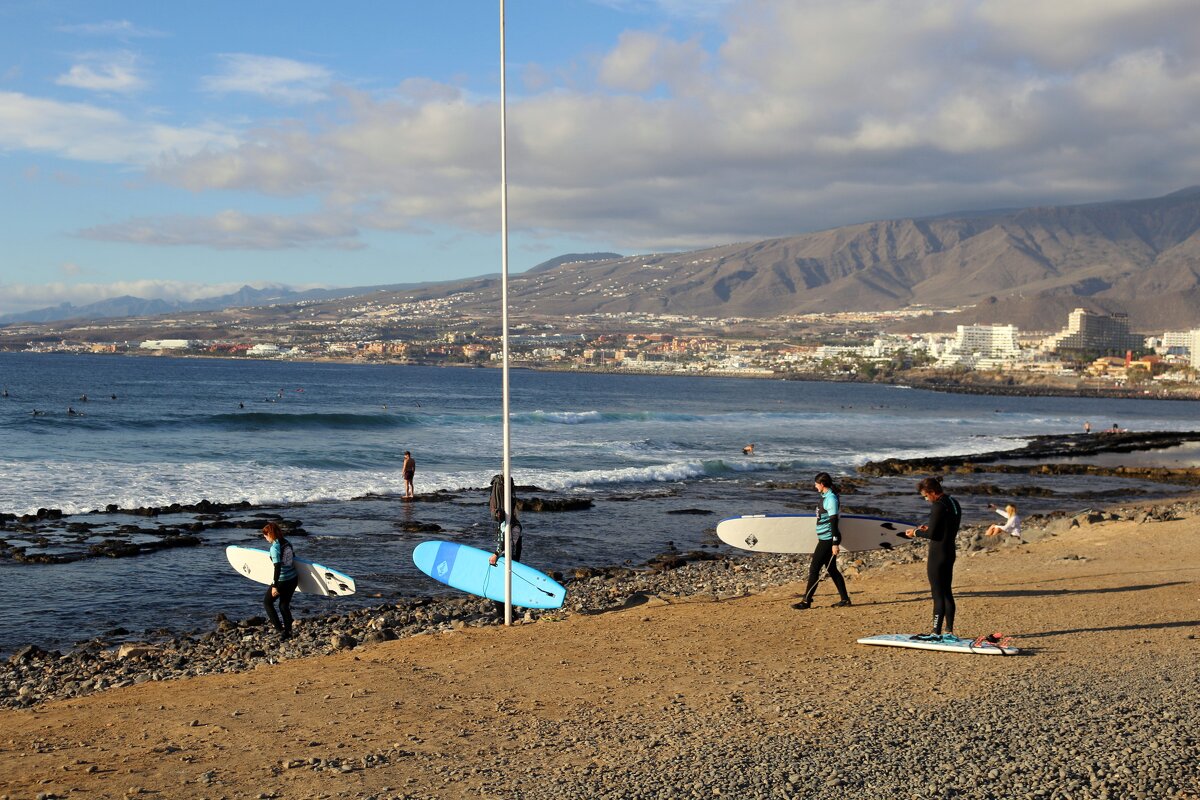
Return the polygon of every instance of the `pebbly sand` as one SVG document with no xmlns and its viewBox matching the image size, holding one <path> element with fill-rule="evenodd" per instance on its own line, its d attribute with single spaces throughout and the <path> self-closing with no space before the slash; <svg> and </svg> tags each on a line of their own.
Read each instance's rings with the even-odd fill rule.
<svg viewBox="0 0 1200 800">
<path fill-rule="evenodd" d="M 1200 798 L 1200 504 L 1182 503 L 1184 517 L 1162 521 L 1137 515 L 1075 527 L 1059 524 L 1033 543 L 960 553 L 956 576 L 960 635 L 1009 632 L 1026 654 L 1006 659 L 857 646 L 859 635 L 925 630 L 931 609 L 923 564 L 899 559 L 849 578 L 854 608 L 830 609 L 837 596 L 826 583 L 809 612 L 790 609 L 801 584 L 765 585 L 742 596 L 639 594 L 616 611 L 567 614 L 509 628 L 465 626 L 318 656 L 291 658 L 243 672 L 154 681 L 0 712 L 0 794 L 12 798 L 714 798 Z"/>
</svg>

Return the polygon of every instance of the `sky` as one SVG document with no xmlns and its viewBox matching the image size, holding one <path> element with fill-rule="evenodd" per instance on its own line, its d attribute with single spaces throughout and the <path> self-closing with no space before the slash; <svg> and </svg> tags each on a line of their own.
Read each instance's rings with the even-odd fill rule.
<svg viewBox="0 0 1200 800">
<path fill-rule="evenodd" d="M 506 21 L 509 261 L 513 274 L 567 252 L 650 253 L 785 236 L 864 221 L 969 210 L 1152 197 L 1200 183 L 1200 4 L 1194 0 L 508 0 Z M 122 295 L 188 300 L 251 285 L 358 286 L 452 279 L 500 272 L 499 0 L 348 0 L 208 0 L 198 3 L 103 0 L 5 0 L 0 5 L 0 314 Z"/>
</svg>

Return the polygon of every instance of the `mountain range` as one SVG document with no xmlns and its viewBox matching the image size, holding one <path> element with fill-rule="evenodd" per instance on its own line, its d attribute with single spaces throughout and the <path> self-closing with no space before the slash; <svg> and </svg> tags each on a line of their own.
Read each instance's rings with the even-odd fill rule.
<svg viewBox="0 0 1200 800">
<path fill-rule="evenodd" d="M 764 318 L 826 312 L 875 312 L 920 307 L 953 311 L 898 324 L 896 330 L 952 330 L 956 324 L 1014 324 L 1024 331 L 1062 329 L 1071 310 L 1080 306 L 1100 313 L 1127 313 L 1134 331 L 1147 332 L 1200 327 L 1200 186 L 1156 198 L 1080 205 L 1039 207 L 870 222 L 789 237 L 720 246 L 696 251 L 618 257 L 565 257 L 549 268 L 531 270 L 510 279 L 509 294 L 512 310 L 546 317 L 598 313 L 641 312 L 695 316 Z M 498 282 L 489 277 L 427 286 L 408 296 L 426 299 L 449 294 L 470 295 L 481 313 L 497 304 Z"/>
<path fill-rule="evenodd" d="M 826 312 L 883 311 L 920 307 L 954 311 L 904 323 L 911 330 L 944 330 L 963 323 L 1013 323 L 1023 330 L 1060 329 L 1073 308 L 1126 313 L 1135 332 L 1200 328 L 1200 186 L 1156 198 L 1077 205 L 1038 207 L 869 222 L 795 236 L 682 252 L 627 256 L 610 253 L 569 254 L 510 277 L 509 294 L 512 312 L 548 317 L 583 314 L 634 312 L 696 316 L 765 318 Z M 342 298 L 381 291 L 395 293 L 397 299 L 428 299 L 457 295 L 482 315 L 494 316 L 499 294 L 499 278 L 489 275 L 471 279 L 417 285 L 325 290 L 324 297 L 281 289 L 251 290 L 190 304 L 192 311 L 244 305 Z M 71 311 L 80 316 L 132 307 L 136 298 L 123 298 Z"/>
<path fill-rule="evenodd" d="M 23 322 L 44 323 L 66 320 L 75 320 L 141 317 L 192 312 L 217 311 L 226 309 L 274 304 L 292 304 L 300 302 L 334 300 L 382 291 L 406 291 L 421 284 L 398 284 L 393 285 L 336 289 L 297 290 L 284 286 L 271 286 L 256 288 L 246 285 L 236 292 L 188 301 L 178 301 L 142 298 L 128 295 L 111 298 L 80 306 L 67 303 L 29 311 L 0 315 L 0 324 Z"/>
</svg>

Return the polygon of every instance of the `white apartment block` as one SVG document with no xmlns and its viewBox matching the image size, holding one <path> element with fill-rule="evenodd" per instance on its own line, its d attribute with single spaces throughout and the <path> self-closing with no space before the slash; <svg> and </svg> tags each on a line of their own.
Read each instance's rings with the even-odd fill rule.
<svg viewBox="0 0 1200 800">
<path fill-rule="evenodd" d="M 1017 339 L 1018 331 L 1014 325 L 958 325 L 956 339 L 946 348 L 939 359 L 939 366 L 994 366 L 1017 360 L 1021 354 Z"/>
<path fill-rule="evenodd" d="M 1188 355 L 1195 352 L 1193 341 L 1196 331 L 1168 331 L 1163 334 L 1155 348 L 1159 355 Z"/>
<path fill-rule="evenodd" d="M 1145 346 L 1143 338 L 1129 332 L 1127 317 L 1122 314 L 1103 315 L 1090 312 L 1083 308 L 1076 308 L 1069 316 L 1068 327 L 1046 340 L 1045 349 L 1051 352 L 1069 350 L 1120 354 L 1127 350 L 1138 350 Z"/>
</svg>

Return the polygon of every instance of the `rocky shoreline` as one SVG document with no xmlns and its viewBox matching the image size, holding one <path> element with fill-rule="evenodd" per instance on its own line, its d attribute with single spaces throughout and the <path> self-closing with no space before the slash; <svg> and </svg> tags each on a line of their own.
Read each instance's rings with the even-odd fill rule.
<svg viewBox="0 0 1200 800">
<path fill-rule="evenodd" d="M 298 618 L 292 641 L 280 642 L 261 615 L 235 621 L 219 615 L 212 630 L 181 635 L 167 630 L 147 631 L 136 641 L 113 641 L 130 638 L 130 632 L 119 628 L 108 636 L 84 642 L 65 653 L 30 645 L 16 650 L 0 667 L 0 707 L 23 707 L 147 682 L 252 670 L 286 660 L 316 656 L 402 638 L 499 624 L 492 602 L 462 595 L 402 599 L 344 613 Z M 572 615 L 593 615 L 640 606 L 731 599 L 806 579 L 808 555 L 721 555 L 704 549 L 687 553 L 671 550 L 638 567 L 577 568 L 568 575 L 554 573 L 568 588 L 565 607 L 551 611 L 524 610 L 517 624 L 556 622 Z M 1118 520 L 1152 523 L 1200 513 L 1200 499 L 1146 507 L 1127 504 L 1107 510 L 1026 518 L 1025 539 L 1033 541 L 1094 523 Z M 860 575 L 887 566 L 924 560 L 923 543 L 907 543 L 893 549 L 843 555 L 842 568 L 852 587 Z M 964 526 L 959 539 L 960 558 L 1020 545 L 1003 537 L 984 537 L 985 525 Z"/>
<path fill-rule="evenodd" d="M 1160 480 L 1176 475 L 1183 483 L 1192 480 L 1200 484 L 1200 468 L 1186 468 L 1174 470 L 1163 468 L 1118 467 L 1106 468 L 1083 464 L 1058 464 L 1048 463 L 1057 458 L 1075 459 L 1105 453 L 1126 453 L 1150 450 L 1162 450 L 1200 440 L 1200 431 L 1158 431 L 1136 432 L 1121 431 L 1087 434 L 1041 435 L 1026 438 L 1026 444 L 1018 448 L 965 455 L 894 459 L 866 463 L 859 468 L 860 474 L 877 477 L 928 473 L 943 474 L 949 470 L 966 473 L 987 471 L 998 462 L 1024 461 L 1037 463 L 1027 465 L 1005 464 L 998 471 L 1037 474 L 1109 474 Z"/>
</svg>

